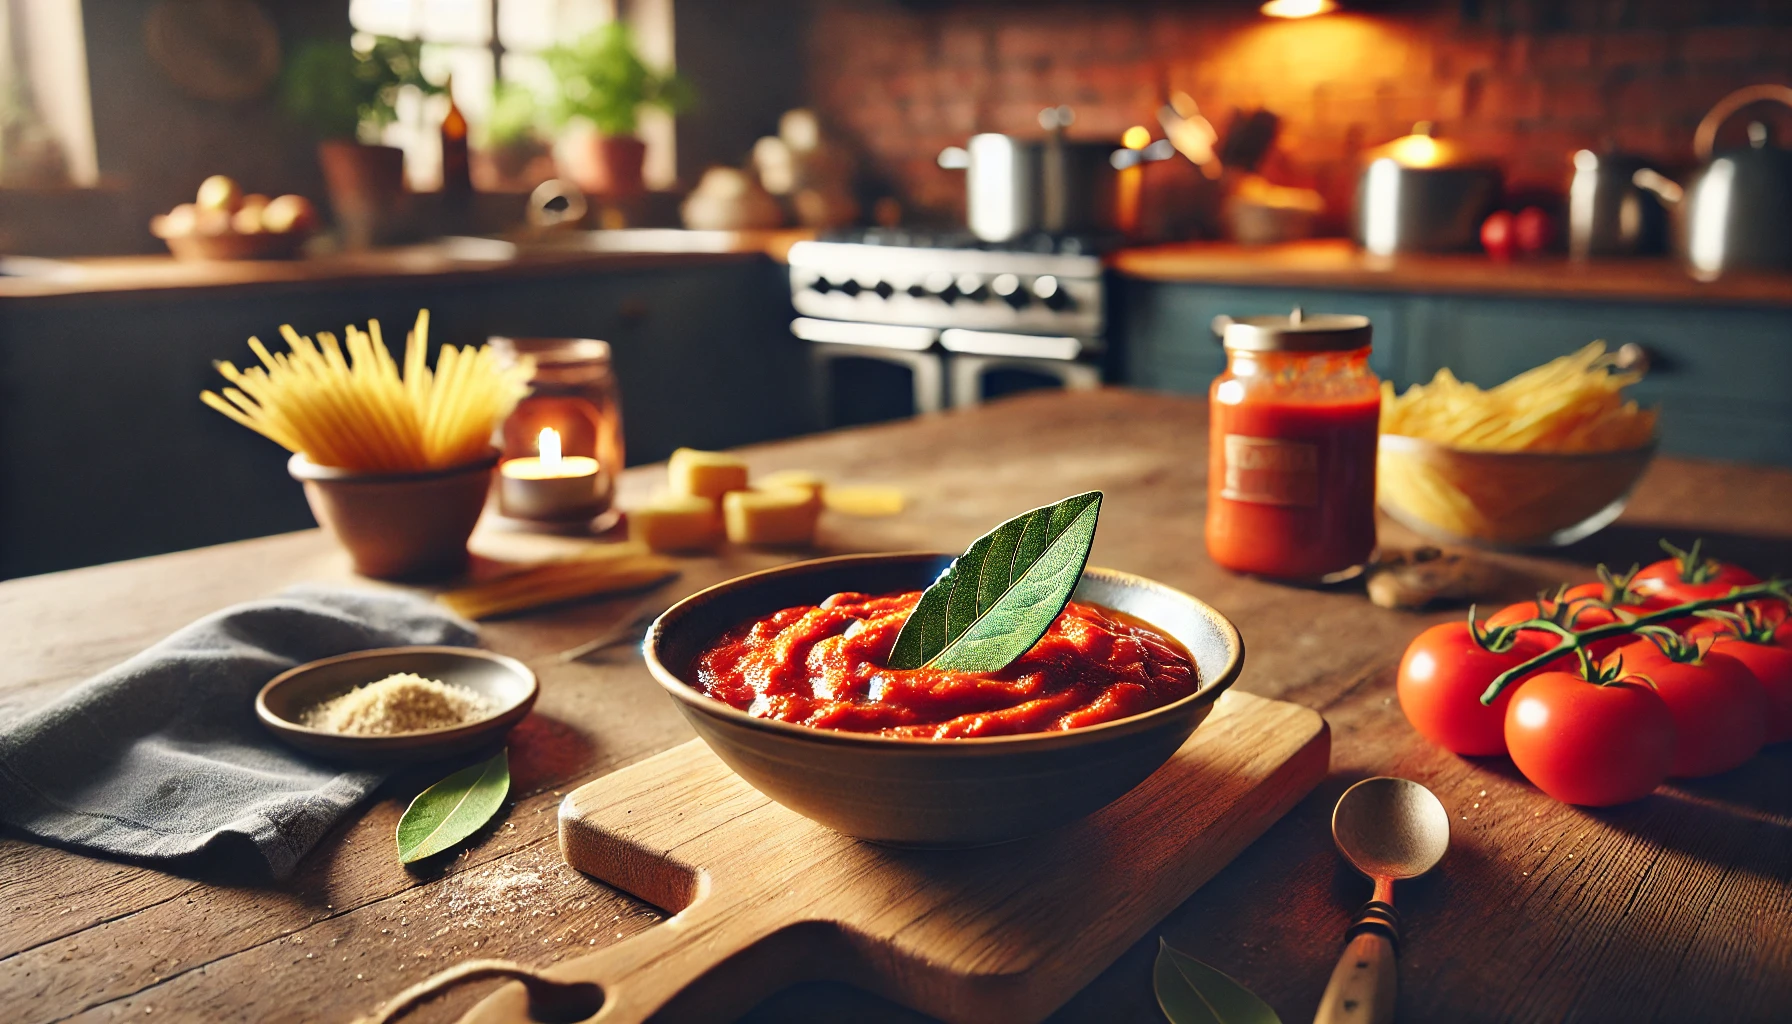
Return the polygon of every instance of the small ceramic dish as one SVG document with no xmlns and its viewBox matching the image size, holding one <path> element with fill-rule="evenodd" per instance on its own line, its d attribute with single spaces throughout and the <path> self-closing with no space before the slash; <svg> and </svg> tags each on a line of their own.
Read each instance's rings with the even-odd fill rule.
<svg viewBox="0 0 1792 1024">
<path fill-rule="evenodd" d="M 821 729 L 755 717 L 705 695 L 686 682 L 694 659 L 726 630 L 782 608 L 815 603 L 836 592 L 886 593 L 926 588 L 953 559 L 937 552 L 842 556 L 786 565 L 730 580 L 686 598 L 658 617 L 643 647 L 650 671 L 717 756 L 756 789 L 796 812 L 847 835 L 888 845 L 930 848 L 974 847 L 1006 842 L 1068 824 L 1110 803 L 1149 777 L 1180 748 L 1243 668 L 1244 647 L 1238 632 L 1220 612 L 1186 593 L 1142 577 L 1095 567 L 1086 568 L 1073 597 L 1140 617 L 1182 644 L 1195 660 L 1200 684 L 1195 694 L 1130 717 L 1072 730 L 949 740 L 912 739 Z"/>
<path fill-rule="evenodd" d="M 481 649 L 445 646 L 411 646 L 360 651 L 319 660 L 287 670 L 264 685 L 255 701 L 256 714 L 269 730 L 294 747 L 335 760 L 368 763 L 432 760 L 463 753 L 495 743 L 529 712 L 539 692 L 535 674 L 519 660 Z M 495 709 L 483 719 L 448 728 L 375 736 L 343 734 L 307 727 L 299 723 L 307 710 L 357 687 L 405 671 L 479 693 Z"/>
</svg>

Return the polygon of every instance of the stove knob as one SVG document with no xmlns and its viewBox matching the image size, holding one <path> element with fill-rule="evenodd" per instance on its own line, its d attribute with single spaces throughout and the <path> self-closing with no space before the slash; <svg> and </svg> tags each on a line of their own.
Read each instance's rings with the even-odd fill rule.
<svg viewBox="0 0 1792 1024">
<path fill-rule="evenodd" d="M 880 297 L 886 299 L 890 298 L 895 292 L 895 288 L 887 282 L 879 280 L 875 284 L 871 289 Z"/>
<path fill-rule="evenodd" d="M 1021 287 L 1019 278 L 1010 272 L 996 276 L 990 283 L 990 289 L 993 294 L 1003 299 L 1016 309 L 1022 308 L 1029 303 L 1029 295 Z"/>
<path fill-rule="evenodd" d="M 838 289 L 849 296 L 855 296 L 859 294 L 862 289 L 858 281 L 849 279 L 842 284 L 837 285 Z"/>
<path fill-rule="evenodd" d="M 926 286 L 920 283 L 916 283 L 908 286 L 905 290 L 906 294 L 915 298 L 923 298 L 930 294 Z"/>
<path fill-rule="evenodd" d="M 819 294 L 826 294 L 832 290 L 832 284 L 824 277 L 818 276 L 807 284 L 807 288 Z"/>
<path fill-rule="evenodd" d="M 955 283 L 957 289 L 961 296 L 976 301 L 982 301 L 988 297 L 989 291 L 981 277 L 974 274 L 966 273 L 958 276 Z"/>
<path fill-rule="evenodd" d="M 949 303 L 957 297 L 953 276 L 949 272 L 937 271 L 929 274 L 924 280 L 922 286 L 926 293 Z"/>
<path fill-rule="evenodd" d="M 1042 275 L 1033 282 L 1032 290 L 1050 309 L 1061 311 L 1069 308 L 1075 303 L 1054 275 Z"/>
</svg>

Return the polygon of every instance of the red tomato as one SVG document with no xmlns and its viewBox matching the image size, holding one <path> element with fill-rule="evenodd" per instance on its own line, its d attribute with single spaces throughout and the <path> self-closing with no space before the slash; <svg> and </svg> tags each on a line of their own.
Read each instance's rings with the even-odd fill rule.
<svg viewBox="0 0 1792 1024">
<path fill-rule="evenodd" d="M 1541 207 L 1529 206 L 1522 209 L 1512 220 L 1512 237 L 1518 251 L 1527 256 L 1535 255 L 1549 248 L 1555 239 L 1555 225 L 1553 219 Z"/>
<path fill-rule="evenodd" d="M 1662 650 L 1653 639 L 1645 638 L 1621 648 L 1610 657 L 1621 660 L 1624 673 L 1646 678 L 1670 710 L 1675 724 L 1676 741 L 1670 772 L 1671 777 L 1702 777 L 1735 769 L 1758 753 L 1766 737 L 1770 707 L 1766 689 L 1742 662 L 1726 654 L 1710 651 L 1692 661 L 1679 661 Z"/>
<path fill-rule="evenodd" d="M 1529 781 L 1558 801 L 1585 806 L 1607 806 L 1637 800 L 1653 791 L 1667 776 L 1675 751 L 1675 721 L 1664 700 L 1644 683 L 1630 679 L 1603 684 L 1589 682 L 1575 673 L 1550 671 L 1530 678 L 1508 708 L 1504 732 L 1512 760 Z"/>
<path fill-rule="evenodd" d="M 1507 705 L 1528 676 L 1510 683 L 1490 706 L 1480 703 L 1481 694 L 1499 674 L 1548 649 L 1550 645 L 1528 633 L 1520 635 L 1506 653 L 1493 653 L 1477 642 L 1465 622 L 1447 622 L 1427 628 L 1407 648 L 1397 674 L 1397 691 L 1402 710 L 1415 729 L 1431 741 L 1457 754 L 1478 756 L 1505 754 L 1504 721 Z"/>
<path fill-rule="evenodd" d="M 1690 550 L 1683 551 L 1664 540 L 1660 545 L 1672 556 L 1650 564 L 1638 572 L 1633 582 L 1633 590 L 1650 598 L 1660 598 L 1672 604 L 1723 596 L 1734 587 L 1745 586 L 1761 582 L 1756 575 L 1735 565 L 1701 557 L 1702 541 L 1695 541 Z"/>
<path fill-rule="evenodd" d="M 1499 210 L 1489 215 L 1481 226 L 1480 237 L 1484 249 L 1491 258 L 1498 260 L 1509 260 L 1514 252 L 1513 225 L 1513 216 L 1509 211 Z"/>
<path fill-rule="evenodd" d="M 1690 639 L 1713 636 L 1712 652 L 1727 655 L 1743 663 L 1755 676 L 1767 692 L 1770 708 L 1767 724 L 1765 743 L 1770 744 L 1792 740 L 1792 623 L 1785 623 L 1783 617 L 1754 623 L 1733 625 L 1717 620 L 1703 620 L 1686 634 Z"/>
</svg>

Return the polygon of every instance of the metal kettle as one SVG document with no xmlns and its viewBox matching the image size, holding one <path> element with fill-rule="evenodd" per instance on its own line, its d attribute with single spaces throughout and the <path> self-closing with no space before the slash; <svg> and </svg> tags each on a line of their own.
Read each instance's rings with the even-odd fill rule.
<svg viewBox="0 0 1792 1024">
<path fill-rule="evenodd" d="M 1695 276 L 1712 279 L 1727 271 L 1741 269 L 1792 270 L 1792 150 L 1772 145 L 1765 123 L 1750 123 L 1748 146 L 1720 151 L 1713 150 L 1718 129 L 1740 109 L 1760 101 L 1775 101 L 1792 108 L 1792 87 L 1766 84 L 1743 88 L 1721 99 L 1706 115 L 1695 132 L 1694 151 L 1704 164 L 1683 186 L 1648 168 L 1637 170 L 1632 180 L 1678 210 L 1677 249 Z"/>
</svg>

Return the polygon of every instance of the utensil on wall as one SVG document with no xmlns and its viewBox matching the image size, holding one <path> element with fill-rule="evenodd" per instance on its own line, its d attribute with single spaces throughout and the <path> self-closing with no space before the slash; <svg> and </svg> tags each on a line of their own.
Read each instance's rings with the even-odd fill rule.
<svg viewBox="0 0 1792 1024">
<path fill-rule="evenodd" d="M 1704 165 L 1682 186 L 1647 166 L 1634 172 L 1632 181 L 1677 210 L 1676 248 L 1695 276 L 1709 279 L 1733 269 L 1783 269 L 1792 267 L 1792 150 L 1774 145 L 1767 124 L 1757 121 L 1748 125 L 1748 146 L 1717 151 L 1715 147 L 1717 133 L 1734 114 L 1755 103 L 1776 102 L 1792 108 L 1792 86 L 1762 84 L 1737 90 L 1720 100 L 1701 120 L 1694 137 L 1694 152 Z"/>
<path fill-rule="evenodd" d="M 143 25 L 145 50 L 165 76 L 186 95 L 203 100 L 237 103 L 261 95 L 279 74 L 283 62 L 277 28 L 261 5 L 250 0 L 159 0 L 146 13 Z"/>
<path fill-rule="evenodd" d="M 1573 258 L 1659 254 L 1666 248 L 1666 213 L 1656 195 L 1634 182 L 1636 174 L 1650 166 L 1643 157 L 1617 152 L 1598 153 L 1584 149 L 1573 154 L 1574 171 L 1569 188 L 1569 254 Z"/>
<path fill-rule="evenodd" d="M 1397 949 L 1400 937 L 1399 917 L 1392 904 L 1394 881 L 1415 878 L 1431 870 L 1445 854 L 1449 841 L 1449 814 L 1429 788 L 1407 779 L 1376 776 L 1353 785 L 1340 797 L 1331 822 L 1335 842 L 1344 858 L 1374 882 L 1374 896 L 1358 913 L 1347 933 L 1350 941 L 1333 972 L 1315 1018 L 1315 1024 L 1383 1024 L 1393 1020 L 1397 985 Z"/>
<path fill-rule="evenodd" d="M 1498 166 L 1475 160 L 1453 143 L 1435 137 L 1431 122 L 1419 122 L 1412 133 L 1369 151 L 1356 193 L 1355 239 L 1371 253 L 1383 255 L 1399 252 L 1445 252 L 1477 248 L 1481 224 L 1500 197 L 1503 178 Z"/>
</svg>

